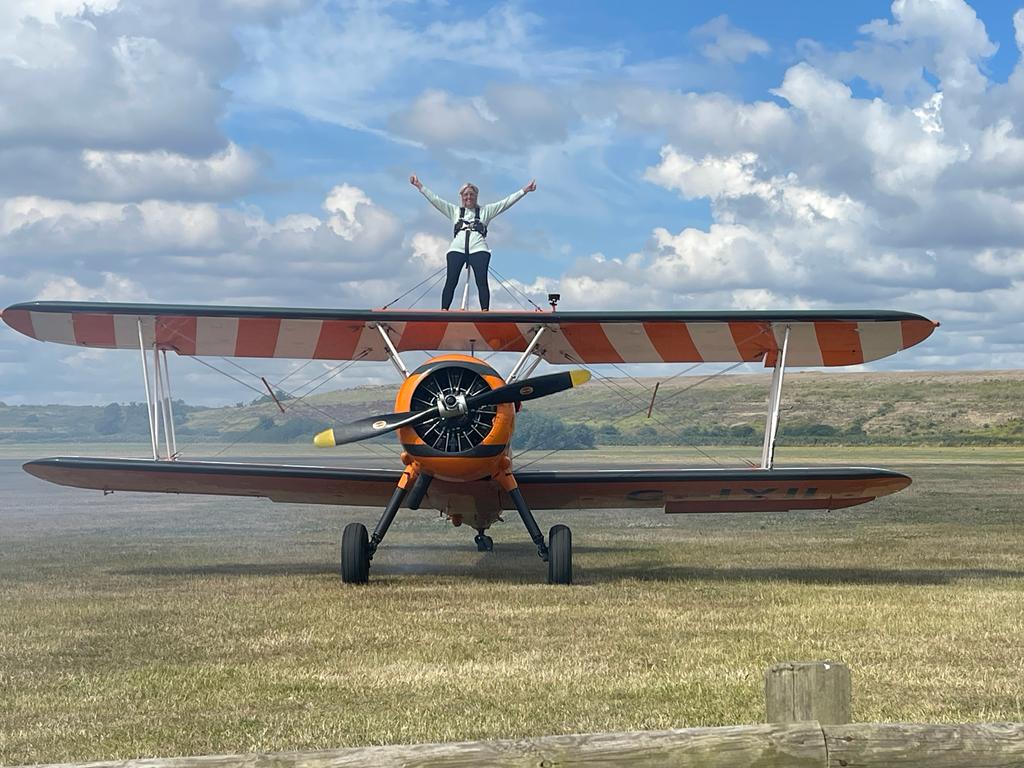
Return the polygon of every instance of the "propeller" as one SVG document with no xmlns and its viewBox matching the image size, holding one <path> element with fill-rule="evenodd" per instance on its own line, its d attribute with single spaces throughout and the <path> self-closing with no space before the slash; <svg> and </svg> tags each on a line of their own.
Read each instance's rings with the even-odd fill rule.
<svg viewBox="0 0 1024 768">
<path fill-rule="evenodd" d="M 566 372 L 544 375 L 508 384 L 493 390 L 487 391 L 467 398 L 467 407 L 474 408 L 483 406 L 526 401 L 557 393 L 589 381 L 591 374 L 585 370 L 575 370 Z"/>
<path fill-rule="evenodd" d="M 404 427 L 417 425 L 434 418 L 457 418 L 465 415 L 471 410 L 492 405 L 521 402 L 547 396 L 583 384 L 592 377 L 587 370 L 574 370 L 525 379 L 468 397 L 461 394 L 451 394 L 440 397 L 436 406 L 416 412 L 399 412 L 364 418 L 339 427 L 326 429 L 315 436 L 313 442 L 318 447 L 330 447 L 363 440 Z"/>
</svg>

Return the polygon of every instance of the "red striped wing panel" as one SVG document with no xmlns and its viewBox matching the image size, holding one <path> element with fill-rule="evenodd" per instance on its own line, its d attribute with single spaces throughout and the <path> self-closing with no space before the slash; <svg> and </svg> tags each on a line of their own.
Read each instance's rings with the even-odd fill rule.
<svg viewBox="0 0 1024 768">
<path fill-rule="evenodd" d="M 155 344 L 183 355 L 347 360 L 352 359 L 385 360 L 388 352 L 380 332 L 382 328 L 399 351 L 523 352 L 539 329 L 545 328 L 537 350 L 550 364 L 752 362 L 773 365 L 788 327 L 790 336 L 787 364 L 794 366 L 839 366 L 860 364 L 891 355 L 926 339 L 938 324 L 918 315 L 890 311 L 696 312 L 495 312 L 377 311 L 47 302 L 13 305 L 3 312 L 3 320 L 12 328 L 37 340 L 99 348 L 134 349 Z"/>
</svg>

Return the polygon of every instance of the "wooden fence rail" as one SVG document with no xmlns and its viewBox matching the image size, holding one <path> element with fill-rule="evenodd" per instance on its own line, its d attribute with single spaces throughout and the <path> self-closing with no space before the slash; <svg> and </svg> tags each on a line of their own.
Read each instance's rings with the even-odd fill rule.
<svg viewBox="0 0 1024 768">
<path fill-rule="evenodd" d="M 827 662 L 788 662 L 774 666 L 765 672 L 767 724 L 641 732 L 549 736 L 523 739 L 353 748 L 328 751 L 148 759 L 55 766 L 47 768 L 351 768 L 358 765 L 379 768 L 467 768 L 478 765 L 499 768 L 564 768 L 575 766 L 742 768 L 1007 768 L 1024 768 L 1024 723 L 947 724 L 848 724 L 851 694 L 850 672 L 844 665 Z"/>
<path fill-rule="evenodd" d="M 472 766 L 491 766 L 495 768 L 562 768 L 586 766 L 613 766 L 661 768 L 668 766 L 717 768 L 926 768 L 1007 768 L 1024 766 L 1024 723 L 952 725 L 888 724 L 821 725 L 817 722 L 683 729 L 666 731 L 556 736 L 511 740 L 354 748 L 329 751 L 155 759 L 91 763 L 76 768 L 351 768 L 362 765 L 377 768 L 468 768 Z"/>
</svg>

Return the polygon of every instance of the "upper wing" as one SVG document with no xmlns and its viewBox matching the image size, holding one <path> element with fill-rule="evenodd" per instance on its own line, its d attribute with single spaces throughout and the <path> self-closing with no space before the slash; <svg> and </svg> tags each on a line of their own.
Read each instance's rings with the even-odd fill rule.
<svg viewBox="0 0 1024 768">
<path fill-rule="evenodd" d="M 855 467 L 770 469 L 684 469 L 553 471 L 522 471 L 515 474 L 529 505 L 536 509 L 635 508 L 664 508 L 666 512 L 746 512 L 843 508 L 899 491 L 911 483 L 910 477 L 887 470 Z M 108 491 L 134 491 L 268 497 L 274 501 L 382 507 L 391 496 L 401 474 L 401 470 L 246 464 L 221 462 L 61 457 L 26 462 L 24 469 L 31 474 L 57 484 Z M 445 510 L 451 502 L 487 509 L 514 509 L 510 499 L 489 480 L 457 484 L 435 479 L 424 506 Z"/>
<path fill-rule="evenodd" d="M 379 329 L 383 329 L 398 350 L 523 351 L 540 328 L 545 329 L 535 350 L 548 362 L 558 364 L 632 363 L 760 362 L 773 366 L 787 326 L 790 330 L 788 366 L 837 366 L 859 364 L 891 355 L 926 339 L 938 324 L 916 314 L 889 311 L 687 312 L 470 312 L 304 309 L 60 302 L 29 302 L 4 309 L 3 320 L 15 330 L 38 340 L 101 348 L 136 349 L 154 344 L 188 355 L 347 360 L 386 360 L 387 348 Z"/>
</svg>

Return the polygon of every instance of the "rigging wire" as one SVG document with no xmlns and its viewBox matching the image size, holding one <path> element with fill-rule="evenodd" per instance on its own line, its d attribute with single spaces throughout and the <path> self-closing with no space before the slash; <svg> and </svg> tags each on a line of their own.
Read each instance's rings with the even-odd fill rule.
<svg viewBox="0 0 1024 768">
<path fill-rule="evenodd" d="M 438 272 L 434 280 L 417 298 L 417 299 L 410 304 L 409 309 L 413 308 L 421 300 L 439 283 L 444 276 Z M 403 294 L 403 296 L 409 294 L 410 290 L 407 294 Z M 418 285 L 422 285 L 422 281 L 421 283 Z"/>
<path fill-rule="evenodd" d="M 431 279 L 446 272 L 448 267 L 445 265 L 429 275 L 421 281 L 396 298 L 381 307 L 381 309 L 387 309 Z"/>
<path fill-rule="evenodd" d="M 328 381 L 346 370 L 360 360 L 368 353 L 364 350 L 360 355 L 337 366 L 333 375 L 319 384 L 315 388 L 299 396 L 291 392 L 284 390 L 291 399 L 287 400 L 289 407 L 297 406 L 306 409 L 330 420 L 334 420 L 334 415 L 319 407 L 303 400 Z M 217 367 L 196 356 L 189 356 L 195 361 L 225 376 L 247 388 L 264 396 L 264 391 Z M 396 452 L 387 450 L 382 446 L 372 446 L 360 443 L 363 448 L 380 457 L 379 449 L 384 449 L 389 459 L 394 456 Z M 258 427 L 254 427 L 212 456 L 217 457 L 236 445 Z M 221 358 L 253 377 L 260 378 L 257 374 L 226 358 Z"/>
<path fill-rule="evenodd" d="M 566 353 L 562 353 L 566 358 L 575 364 L 581 365 L 593 374 L 595 379 L 604 384 L 629 405 L 635 407 L 640 399 L 609 377 L 599 375 L 593 367 L 571 357 Z M 658 418 L 651 416 L 656 423 L 667 430 L 673 437 L 688 445 L 707 459 L 720 466 L 724 466 L 721 462 Z M 719 376 L 728 373 L 747 361 L 740 361 L 720 371 L 714 373 L 683 389 L 683 392 Z M 527 467 L 566 448 L 559 447 L 529 462 L 519 469 Z M 633 416 L 636 412 L 631 412 L 611 422 L 613 425 L 621 422 Z M 517 459 L 535 449 L 526 449 L 518 454 L 513 458 Z M 642 404 L 641 412 L 646 409 L 646 404 Z M 747 459 L 738 456 L 738 458 L 749 463 Z"/>
<path fill-rule="evenodd" d="M 490 266 L 489 271 L 493 273 L 500 283 L 511 293 L 511 291 L 505 284 L 507 283 L 515 288 L 514 282 L 513 283 L 502 276 L 494 267 Z M 538 305 L 524 292 L 517 288 L 515 289 L 538 311 L 544 312 L 545 311 Z"/>
</svg>

